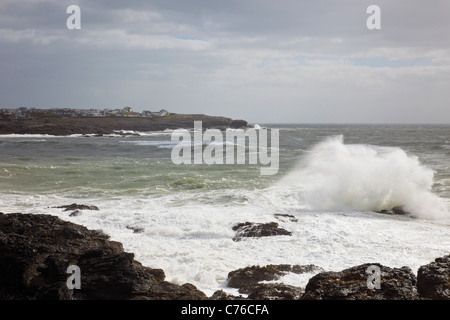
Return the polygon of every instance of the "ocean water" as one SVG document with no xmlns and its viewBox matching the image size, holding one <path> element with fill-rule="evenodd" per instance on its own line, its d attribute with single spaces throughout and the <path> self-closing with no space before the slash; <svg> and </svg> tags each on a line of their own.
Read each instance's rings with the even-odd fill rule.
<svg viewBox="0 0 450 320">
<path fill-rule="evenodd" d="M 137 260 L 150 267 L 164 269 L 167 280 L 179 284 L 190 282 L 209 295 L 220 289 L 235 292 L 227 287 L 227 276 L 230 271 L 252 265 L 283 264 L 314 264 L 326 270 L 337 271 L 360 264 L 376 262 L 391 267 L 409 266 L 414 272 L 422 265 L 450 252 L 450 125 L 286 125 L 266 124 L 260 126 L 279 129 L 279 172 L 275 175 L 261 176 L 259 164 L 205 165 L 175 165 L 171 159 L 171 150 L 178 142 L 171 141 L 172 131 L 139 133 L 129 132 L 100 137 L 76 135 L 65 137 L 42 135 L 0 135 L 0 211 L 55 215 L 65 220 L 84 225 L 91 229 L 101 230 L 123 244 L 126 251 L 134 253 Z M 292 232 L 292 236 L 280 236 L 232 240 L 235 235 L 232 225 L 247 221 L 258 223 L 277 222 L 279 226 Z M 75 203 L 99 206 L 99 211 L 84 210 L 77 216 L 53 207 Z M 312 274 L 295 275 L 291 273 L 277 281 L 304 287 Z M 374 212 L 403 205 L 411 214 L 407 216 L 393 216 Z M 289 214 L 296 218 L 278 217 L 274 214 Z"/>
</svg>

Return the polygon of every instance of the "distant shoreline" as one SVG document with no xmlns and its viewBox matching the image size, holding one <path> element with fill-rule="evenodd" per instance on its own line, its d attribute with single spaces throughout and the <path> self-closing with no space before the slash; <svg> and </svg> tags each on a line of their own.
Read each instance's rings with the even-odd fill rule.
<svg viewBox="0 0 450 320">
<path fill-rule="evenodd" d="M 201 114 L 177 114 L 171 113 L 164 117 L 143 118 L 111 117 L 94 117 L 78 118 L 56 117 L 41 117 L 33 119 L 6 119 L 0 120 L 0 134 L 46 134 L 50 135 L 63 136 L 75 134 L 94 134 L 98 135 L 111 134 L 121 130 L 129 130 L 146 132 L 151 131 L 162 131 L 168 129 L 190 129 L 194 127 L 194 121 L 202 121 L 202 125 L 204 129 L 208 129 L 213 128 L 223 130 L 230 128 L 247 128 L 248 122 L 244 120 L 234 120 L 230 118 L 219 116 L 212 116 Z"/>
</svg>

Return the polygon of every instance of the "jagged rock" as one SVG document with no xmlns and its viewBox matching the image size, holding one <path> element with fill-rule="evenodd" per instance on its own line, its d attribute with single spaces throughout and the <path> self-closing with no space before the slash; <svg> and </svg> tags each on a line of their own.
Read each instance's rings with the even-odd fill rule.
<svg viewBox="0 0 450 320">
<path fill-rule="evenodd" d="M 298 274 L 320 271 L 324 270 L 314 265 L 295 265 L 281 264 L 279 265 L 253 266 L 244 268 L 233 271 L 228 274 L 228 287 L 239 288 L 239 293 L 248 294 L 248 299 L 257 300 L 270 300 L 299 299 L 304 292 L 304 289 L 299 287 L 291 286 L 280 283 L 259 283 L 262 281 L 269 281 L 276 280 L 289 273 L 294 273 Z"/>
<path fill-rule="evenodd" d="M 72 217 L 73 216 L 77 216 L 81 215 L 81 211 L 80 210 L 76 210 L 74 211 L 68 215 Z"/>
<path fill-rule="evenodd" d="M 244 300 L 247 299 L 242 296 L 243 295 L 236 296 L 228 294 L 222 290 L 216 290 L 211 297 L 214 300 Z"/>
<path fill-rule="evenodd" d="M 74 204 L 69 205 L 57 206 L 52 208 L 62 208 L 66 209 L 63 211 L 78 210 L 99 210 L 99 208 L 95 206 L 91 206 L 80 204 L 72 203 Z"/>
<path fill-rule="evenodd" d="M 316 275 L 310 279 L 305 289 L 305 293 L 301 299 L 309 300 L 313 299 L 350 300 L 413 300 L 418 299 L 416 284 L 417 278 L 408 267 L 396 268 L 391 268 L 383 266 L 379 264 L 365 264 L 354 267 L 338 272 L 324 272 Z M 366 272 L 370 266 L 378 266 L 381 272 L 380 277 L 380 289 L 373 288 L 369 288 L 367 279 L 373 275 Z"/>
<path fill-rule="evenodd" d="M 391 215 L 409 215 L 409 211 L 408 213 L 402 206 L 397 206 L 387 210 L 389 209 L 385 209 L 378 211 L 375 212 L 380 213 Z"/>
<path fill-rule="evenodd" d="M 121 243 L 108 240 L 108 236 L 97 231 L 89 230 L 85 227 L 61 220 L 54 216 L 13 213 L 0 214 L 0 283 L 0 299 L 28 300 L 43 299 L 75 300 L 88 299 L 172 299 L 207 299 L 206 295 L 189 283 L 181 286 L 164 281 L 165 275 L 163 270 L 149 268 L 136 261 L 133 254 L 125 252 Z M 72 265 L 79 266 L 81 274 L 81 289 L 68 289 L 67 282 L 68 277 L 67 268 Z"/>
<path fill-rule="evenodd" d="M 252 266 L 243 268 L 233 271 L 229 272 L 228 277 L 228 286 L 234 288 L 241 288 L 256 284 L 261 281 L 269 281 L 277 279 L 282 275 L 286 274 L 288 269 L 290 270 L 291 266 L 289 265 L 269 265 L 267 266 Z"/>
<path fill-rule="evenodd" d="M 254 285 L 262 281 L 269 281 L 276 280 L 285 275 L 289 273 L 294 273 L 298 274 L 315 272 L 319 271 L 323 271 L 323 269 L 314 265 L 297 265 L 282 264 L 278 265 L 256 266 L 247 267 L 231 271 L 228 275 L 228 286 L 235 288 L 242 288 Z"/>
<path fill-rule="evenodd" d="M 450 300 L 450 255 L 447 256 L 436 258 L 435 261 L 428 264 L 419 268 L 417 278 L 417 287 L 421 298 L 427 299 Z"/>
<path fill-rule="evenodd" d="M 235 241 L 239 241 L 243 237 L 260 237 L 282 235 L 293 235 L 290 231 L 278 227 L 278 223 L 274 222 L 266 223 L 258 223 L 246 222 L 244 223 L 240 223 L 233 226 L 232 230 L 236 231 L 236 236 L 232 239 Z"/>
<path fill-rule="evenodd" d="M 272 283 L 270 284 L 259 284 L 252 286 L 247 298 L 251 300 L 298 300 L 302 296 L 304 292 L 303 288 L 287 285 L 279 283 Z"/>
</svg>

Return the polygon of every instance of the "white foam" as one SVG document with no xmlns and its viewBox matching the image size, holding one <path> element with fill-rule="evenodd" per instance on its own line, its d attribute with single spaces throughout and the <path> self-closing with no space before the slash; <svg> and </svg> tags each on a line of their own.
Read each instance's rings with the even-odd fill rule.
<svg viewBox="0 0 450 320">
<path fill-rule="evenodd" d="M 152 131 L 146 132 L 130 130 L 114 130 L 115 134 L 115 136 L 164 136 L 171 135 L 174 130 L 172 129 L 166 129 L 162 131 Z"/>
<path fill-rule="evenodd" d="M 79 134 L 61 135 L 41 134 L 0 134 L 0 138 L 78 138 L 91 137 L 98 136 L 98 134 Z M 109 135 L 104 135 L 107 136 L 122 136 L 120 135 L 116 135 L 113 134 Z"/>
<path fill-rule="evenodd" d="M 141 146 L 155 146 L 161 148 L 174 148 L 172 147 L 179 143 L 175 141 L 119 141 L 122 143 L 127 143 L 136 145 Z"/>
<path fill-rule="evenodd" d="M 65 220 L 84 225 L 91 229 L 100 229 L 110 235 L 112 240 L 122 242 L 126 251 L 135 253 L 135 258 L 146 266 L 164 269 L 166 280 L 180 284 L 190 282 L 209 295 L 226 286 L 227 276 L 230 271 L 252 265 L 285 264 L 314 264 L 328 271 L 338 271 L 358 264 L 377 262 L 390 267 L 409 266 L 415 273 L 419 266 L 431 262 L 437 257 L 448 253 L 450 242 L 449 226 L 412 218 L 353 211 L 345 212 L 309 212 L 283 207 L 278 203 L 275 207 L 263 201 L 258 193 L 247 205 L 231 204 L 225 206 L 198 203 L 191 194 L 182 192 L 155 198 L 130 197 L 125 199 L 108 199 L 100 198 L 78 199 L 64 198 L 53 195 L 28 196 L 22 195 L 5 195 L 1 200 L 2 212 L 26 212 L 56 215 Z M 281 236 L 244 239 L 236 242 L 231 239 L 236 235 L 231 227 L 236 223 L 245 221 L 260 222 L 277 221 L 280 226 L 292 232 L 292 236 Z M 82 211 L 80 216 L 69 217 L 69 212 L 50 207 L 74 202 L 98 206 L 100 211 Z M 292 285 L 305 286 L 310 275 L 289 275 L 277 280 Z M 298 221 L 294 222 L 287 219 L 278 220 L 273 216 L 275 212 L 293 214 Z M 145 230 L 141 233 L 135 233 L 126 226 L 140 227 Z M 173 205 L 181 199 L 183 206 Z M 252 193 L 248 190 L 245 196 L 252 197 Z"/>
<path fill-rule="evenodd" d="M 298 200 L 309 206 L 313 210 L 374 210 L 389 209 L 396 206 L 402 206 L 416 217 L 427 219 L 449 219 L 450 215 L 447 202 L 431 192 L 434 180 L 434 172 L 420 163 L 419 159 L 413 155 L 409 155 L 400 148 L 381 147 L 369 145 L 344 144 L 342 135 L 327 139 L 313 147 L 292 171 L 278 183 L 278 187 L 285 188 L 297 193 Z"/>
<path fill-rule="evenodd" d="M 0 134 L 0 138 L 44 138 L 53 137 L 57 137 L 59 136 L 44 134 Z"/>
<path fill-rule="evenodd" d="M 114 240 L 123 243 L 125 251 L 136 253 L 134 258 L 147 266 L 164 269 L 166 280 L 180 284 L 190 282 L 209 295 L 226 286 L 228 272 L 253 265 L 283 264 L 316 265 L 328 271 L 337 271 L 364 263 L 379 263 L 391 267 L 409 266 L 415 273 L 420 266 L 450 252 L 450 226 L 439 220 L 431 221 L 403 216 L 390 216 L 367 211 L 382 205 L 404 204 L 420 218 L 430 218 L 425 212 L 411 210 L 418 209 L 426 211 L 418 202 L 427 202 L 426 208 L 433 210 L 442 201 L 430 192 L 430 185 L 433 181 L 433 172 L 421 164 L 416 157 L 408 155 L 401 149 L 361 145 L 345 145 L 342 138 L 335 138 L 323 142 L 309 151 L 298 167 L 278 183 L 267 189 L 246 190 L 238 187 L 215 190 L 162 192 L 156 196 L 146 196 L 137 192 L 125 197 L 120 193 L 107 192 L 97 197 L 86 191 L 77 197 L 64 196 L 62 191 L 34 195 L 18 191 L 4 192 L 0 198 L 0 211 L 56 215 L 65 220 L 84 225 L 93 230 L 101 229 Z M 261 223 L 277 221 L 279 226 L 292 232 L 292 236 L 281 236 L 243 239 L 237 242 L 232 240 L 236 233 L 231 229 L 234 224 L 248 221 Z M 70 217 L 68 212 L 51 207 L 74 203 L 99 206 L 99 211 L 81 210 L 81 215 Z M 305 286 L 310 275 L 290 275 L 278 280 L 291 285 Z M 275 212 L 293 215 L 297 222 L 288 218 L 276 219 Z M 130 226 L 144 229 L 142 233 L 134 233 Z M 226 204 L 214 199 L 230 199 Z"/>
</svg>

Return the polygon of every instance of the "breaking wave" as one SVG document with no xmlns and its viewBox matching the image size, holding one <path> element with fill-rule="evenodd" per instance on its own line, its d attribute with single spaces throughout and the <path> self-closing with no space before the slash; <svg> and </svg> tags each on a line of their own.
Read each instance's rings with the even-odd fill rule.
<svg viewBox="0 0 450 320">
<path fill-rule="evenodd" d="M 434 181 L 434 171 L 421 164 L 417 156 L 409 155 L 401 148 L 389 147 L 383 147 L 361 144 L 344 144 L 344 137 L 340 135 L 335 137 L 331 137 L 313 147 L 291 172 L 277 184 L 284 187 L 293 187 L 298 194 L 299 199 L 311 209 L 316 210 L 359 210 L 376 211 L 401 206 L 414 217 L 425 219 L 450 219 L 448 204 L 431 191 Z"/>
</svg>

